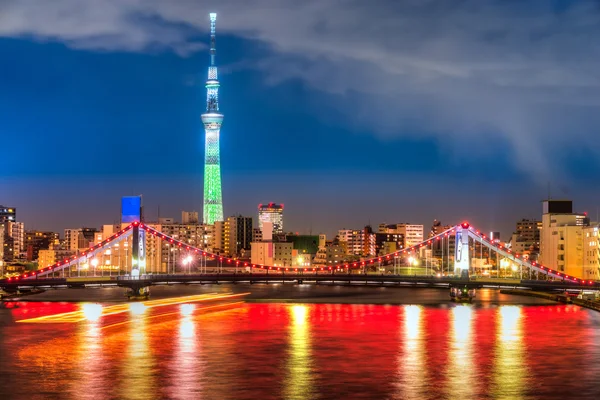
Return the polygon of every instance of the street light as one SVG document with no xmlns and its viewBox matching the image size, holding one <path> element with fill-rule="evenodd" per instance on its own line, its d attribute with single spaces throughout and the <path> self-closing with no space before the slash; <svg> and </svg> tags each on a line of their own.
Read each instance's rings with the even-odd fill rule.
<svg viewBox="0 0 600 400">
<path fill-rule="evenodd" d="M 183 261 L 184 265 L 188 266 L 188 273 L 192 272 L 190 270 L 191 263 L 193 260 L 193 259 L 189 254 Z"/>
<path fill-rule="evenodd" d="M 96 276 L 96 268 L 99 262 L 97 258 L 95 258 L 91 260 L 91 263 L 94 268 L 94 276 Z"/>
</svg>

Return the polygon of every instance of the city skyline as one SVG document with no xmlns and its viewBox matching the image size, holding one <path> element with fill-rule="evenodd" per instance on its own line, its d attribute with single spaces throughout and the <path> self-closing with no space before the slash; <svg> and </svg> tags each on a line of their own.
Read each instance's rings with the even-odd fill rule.
<svg viewBox="0 0 600 400">
<path fill-rule="evenodd" d="M 577 24 L 589 9 L 572 2 L 527 8 L 484 5 L 476 12 L 462 7 L 430 35 L 421 34 L 414 21 L 436 21 L 432 6 L 384 5 L 390 16 L 405 14 L 413 19 L 398 29 L 377 9 L 368 14 L 383 33 L 377 35 L 367 23 L 356 25 L 358 50 L 372 44 L 374 53 L 348 52 L 347 28 L 366 11 L 358 4 L 348 8 L 347 20 L 336 16 L 331 5 L 323 5 L 324 15 L 304 5 L 293 12 L 267 11 L 265 2 L 241 17 L 234 1 L 217 6 L 221 29 L 223 100 L 228 116 L 222 148 L 224 216 L 240 214 L 255 217 L 255 205 L 266 198 L 287 204 L 286 225 L 292 231 L 332 232 L 381 223 L 410 222 L 428 226 L 435 218 L 450 225 L 465 220 L 486 229 L 500 230 L 505 238 L 520 218 L 539 218 L 549 185 L 552 198 L 573 198 L 577 211 L 597 215 L 598 191 L 592 184 L 598 172 L 595 104 L 599 96 L 580 84 L 591 85 L 589 68 L 595 64 L 597 54 L 577 45 Z M 52 12 L 39 24 L 34 23 L 45 10 L 12 3 L 4 14 L 7 21 L 0 30 L 2 54 L 14 54 L 2 65 L 0 102 L 6 147 L 13 150 L 1 161 L 0 202 L 17 208 L 28 229 L 59 230 L 75 226 L 96 226 L 118 218 L 118 199 L 124 195 L 143 194 L 148 216 L 160 205 L 163 215 L 177 216 L 181 210 L 200 210 L 202 202 L 202 145 L 199 112 L 204 106 L 202 74 L 206 65 L 207 7 L 186 8 L 186 15 L 167 5 L 155 5 L 155 13 L 164 19 L 146 25 L 122 20 L 114 37 L 105 31 L 114 15 L 104 15 L 88 32 L 69 32 L 70 23 L 84 23 L 88 17 L 75 6 L 69 23 L 60 25 Z M 506 24 L 520 17 L 532 18 L 565 37 L 563 42 L 521 25 L 514 35 L 540 35 L 526 46 L 495 25 L 486 30 L 479 23 L 457 34 L 448 25 L 462 17 L 475 23 L 480 17 L 487 21 L 495 11 Z M 564 51 L 565 42 L 571 45 L 568 53 L 580 68 L 563 61 L 547 62 L 548 57 Z M 385 37 L 411 31 L 415 41 L 401 40 L 392 48 Z M 492 48 L 477 57 L 467 51 L 467 44 Z M 452 54 L 436 48 L 434 38 L 444 38 Z M 153 29 L 160 26 L 170 33 L 159 38 Z M 505 52 L 517 55 L 514 61 L 500 60 Z M 294 29 L 308 40 L 292 41 Z M 271 22 L 276 17 L 283 17 L 285 28 Z M 379 118 L 374 122 L 366 118 L 376 112 Z M 561 15 L 560 27 L 551 17 Z M 364 78 L 363 86 L 357 86 L 357 77 Z M 306 27 L 299 16 L 314 24 Z M 402 97 L 415 99 L 408 105 Z M 554 72 L 553 85 L 547 79 Z"/>
</svg>

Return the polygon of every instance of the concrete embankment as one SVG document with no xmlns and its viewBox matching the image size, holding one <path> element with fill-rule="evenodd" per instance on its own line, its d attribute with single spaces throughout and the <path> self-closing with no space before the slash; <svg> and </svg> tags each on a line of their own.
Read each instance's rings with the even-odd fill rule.
<svg viewBox="0 0 600 400">
<path fill-rule="evenodd" d="M 519 289 L 502 289 L 499 293 L 506 294 L 519 295 L 524 296 L 541 298 L 567 304 L 573 304 L 578 305 L 582 307 L 589 308 L 600 312 L 600 302 L 596 301 L 581 299 L 567 295 L 563 293 L 558 293 L 538 292 L 529 290 Z"/>
</svg>

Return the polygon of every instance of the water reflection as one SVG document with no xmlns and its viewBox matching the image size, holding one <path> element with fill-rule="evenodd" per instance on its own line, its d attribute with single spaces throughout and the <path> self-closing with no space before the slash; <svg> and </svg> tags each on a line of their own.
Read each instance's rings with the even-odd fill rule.
<svg viewBox="0 0 600 400">
<path fill-rule="evenodd" d="M 147 399 L 155 391 L 155 380 L 153 376 L 154 363 L 155 363 L 147 334 L 147 328 L 148 320 L 145 315 L 146 311 L 146 307 L 141 303 L 132 303 L 129 305 L 130 315 L 130 324 L 128 324 L 128 340 L 126 352 L 126 356 L 122 361 L 122 382 L 119 398 L 128 399 Z"/>
<path fill-rule="evenodd" d="M 498 329 L 495 351 L 493 394 L 495 398 L 516 399 L 522 398 L 525 385 L 525 378 L 527 375 L 527 370 L 524 364 L 524 356 L 522 336 L 522 312 L 521 307 L 513 306 L 503 306 L 498 309 L 497 325 Z"/>
<path fill-rule="evenodd" d="M 181 399 L 188 398 L 201 398 L 201 386 L 204 373 L 203 369 L 201 349 L 198 338 L 199 332 L 197 332 L 195 322 L 193 319 L 193 313 L 196 307 L 196 304 L 182 304 L 180 307 L 180 314 L 178 334 L 178 345 L 175 350 L 175 354 L 172 366 L 171 398 Z"/>
<path fill-rule="evenodd" d="M 291 320 L 289 336 L 289 355 L 287 363 L 287 375 L 285 385 L 285 398 L 290 399 L 305 399 L 314 397 L 314 384 L 312 374 L 312 364 L 310 328 L 308 322 L 308 307 L 304 305 L 295 305 L 288 309 L 291 311 Z"/>
<path fill-rule="evenodd" d="M 86 303 L 82 305 L 82 311 L 85 318 L 88 321 L 97 322 L 102 315 L 102 305 L 93 303 Z"/>
<path fill-rule="evenodd" d="M 464 398 L 466 399 L 475 398 L 475 391 L 476 387 L 473 354 L 473 344 L 472 329 L 473 311 L 471 306 L 459 305 L 452 309 L 452 331 L 450 337 L 450 361 L 447 369 L 449 398 Z"/>
<path fill-rule="evenodd" d="M 398 365 L 400 377 L 399 390 L 399 397 L 404 398 L 422 398 L 425 381 L 423 359 L 425 351 L 423 334 L 422 330 L 423 320 L 422 315 L 423 311 L 422 306 L 410 305 L 404 307 L 404 325 L 399 340 L 403 347 L 403 351 L 399 353 Z"/>
<path fill-rule="evenodd" d="M 107 369 L 103 362 L 103 336 L 98 321 L 102 313 L 102 305 L 92 303 L 81 305 L 81 311 L 85 317 L 86 321 L 77 328 L 78 348 L 76 352 L 77 373 L 78 377 L 70 382 L 72 386 L 71 391 L 75 398 L 84 399 L 94 399 L 98 390 L 108 383 Z"/>
<path fill-rule="evenodd" d="M 107 315 L 113 305 L 101 308 L 97 305 L 59 307 L 54 311 L 74 313 L 66 324 L 67 316 L 42 324 L 13 322 L 12 310 L 0 310 L 0 387 L 13 390 L 8 397 L 0 390 L 0 398 L 31 399 L 37 398 L 116 399 L 157 398 L 206 398 L 210 399 L 267 398 L 483 399 L 533 397 L 548 399 L 572 398 L 575 392 L 578 399 L 598 399 L 598 377 L 600 354 L 600 314 L 571 306 L 476 307 L 466 306 L 430 307 L 426 306 L 364 306 L 249 304 L 235 312 L 206 316 L 203 305 L 176 304 L 160 315 L 155 308 L 126 303 L 120 305 L 127 312 Z M 47 312 L 34 312 L 32 317 L 44 316 Z"/>
</svg>

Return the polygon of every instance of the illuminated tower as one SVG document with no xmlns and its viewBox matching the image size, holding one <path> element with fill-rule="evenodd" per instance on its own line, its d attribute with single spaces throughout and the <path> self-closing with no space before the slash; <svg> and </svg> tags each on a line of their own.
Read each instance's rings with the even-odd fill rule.
<svg viewBox="0 0 600 400">
<path fill-rule="evenodd" d="M 205 129 L 205 156 L 204 179 L 204 189 L 203 222 L 206 224 L 212 224 L 216 221 L 223 221 L 223 212 L 221 182 L 220 161 L 220 149 L 219 140 L 220 130 L 224 116 L 219 112 L 218 99 L 218 94 L 219 84 L 217 70 L 215 63 L 216 49 L 216 39 L 215 35 L 216 21 L 216 13 L 210 13 L 211 31 L 210 64 L 208 71 L 208 78 L 206 82 L 207 96 L 207 104 L 206 113 L 202 114 L 201 118 Z"/>
</svg>

